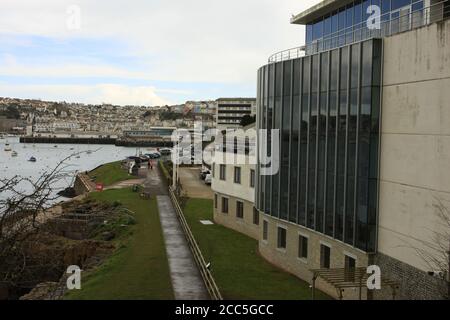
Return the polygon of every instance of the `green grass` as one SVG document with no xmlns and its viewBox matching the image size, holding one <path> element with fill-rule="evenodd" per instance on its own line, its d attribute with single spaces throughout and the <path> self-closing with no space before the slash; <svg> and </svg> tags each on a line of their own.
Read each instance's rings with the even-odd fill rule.
<svg viewBox="0 0 450 320">
<path fill-rule="evenodd" d="M 121 168 L 121 162 L 112 162 L 114 163 L 105 164 L 90 172 L 89 171 L 89 176 L 94 179 L 96 183 L 102 183 L 106 186 L 110 186 L 116 183 L 134 178 L 133 176 L 129 175 L 127 171 Z"/>
<path fill-rule="evenodd" d="M 300 300 L 312 299 L 309 284 L 275 267 L 264 260 L 257 252 L 257 241 L 239 233 L 219 225 L 207 226 L 201 224 L 199 220 L 213 220 L 213 200 L 195 199 L 189 199 L 184 210 L 188 222 L 206 260 L 212 263 L 212 272 L 221 292 L 225 299 L 230 300 Z M 325 294 L 317 292 L 316 299 L 328 299 Z"/>
<path fill-rule="evenodd" d="M 76 300 L 129 300 L 133 299 L 142 300 L 170 300 L 174 299 L 169 269 L 157 206 L 156 199 L 144 200 L 139 197 L 138 193 L 134 193 L 129 189 L 122 189 L 90 194 L 93 199 L 113 203 L 119 200 L 123 206 L 134 212 L 135 224 L 129 227 L 131 232 L 126 233 L 120 238 L 116 240 L 119 249 L 98 268 L 87 274 L 83 274 L 82 283 L 82 290 L 69 292 L 65 299 Z"/>
</svg>

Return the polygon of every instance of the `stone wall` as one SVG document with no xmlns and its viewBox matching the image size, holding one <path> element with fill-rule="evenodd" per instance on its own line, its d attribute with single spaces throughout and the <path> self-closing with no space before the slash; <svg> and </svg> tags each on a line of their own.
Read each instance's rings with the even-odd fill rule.
<svg viewBox="0 0 450 320">
<path fill-rule="evenodd" d="M 399 282 L 400 287 L 397 293 L 396 299 L 401 300 L 438 300 L 445 299 L 447 292 L 447 285 L 446 281 L 430 276 L 429 274 L 386 255 L 380 253 L 375 256 L 374 263 L 380 267 L 383 275 L 391 280 L 394 280 Z M 376 291 L 374 295 L 374 299 L 392 299 L 392 292 L 386 288 L 380 291 Z"/>
<path fill-rule="evenodd" d="M 78 174 L 76 177 L 74 184 L 74 188 L 76 195 L 82 195 L 91 192 L 95 190 L 95 186 L 90 179 L 86 174 Z"/>
<path fill-rule="evenodd" d="M 356 267 L 368 267 L 370 256 L 367 254 L 357 249 L 316 232 L 307 229 L 301 226 L 286 222 L 263 214 L 261 217 L 261 239 L 259 243 L 259 251 L 264 258 L 273 264 L 307 282 L 311 283 L 313 275 L 310 270 L 321 268 L 320 256 L 321 252 L 320 248 L 322 244 L 330 247 L 330 269 L 345 268 L 345 255 L 350 256 L 356 260 Z M 335 298 L 339 298 L 336 289 L 319 278 L 316 284 L 316 288 L 326 293 Z M 308 259 L 303 259 L 299 258 L 299 235 L 308 238 Z M 287 230 L 287 248 L 282 250 L 277 248 L 278 230 L 278 226 Z M 346 289 L 343 294 L 344 300 L 355 300 L 359 298 L 359 289 Z M 268 237 L 267 241 L 262 239 L 263 220 L 268 222 Z M 362 298 L 367 300 L 367 289 L 364 288 Z"/>
<path fill-rule="evenodd" d="M 237 231 L 257 240 L 258 240 L 259 236 L 260 225 L 253 224 L 253 214 L 254 204 L 248 201 L 222 194 L 216 193 L 218 202 L 214 204 L 214 218 L 215 222 L 226 227 Z M 236 204 L 237 200 L 243 202 L 244 206 L 244 217 L 243 219 L 236 217 Z M 221 206 L 223 197 L 227 198 L 229 202 L 228 207 L 229 207 L 228 214 L 223 214 Z"/>
</svg>

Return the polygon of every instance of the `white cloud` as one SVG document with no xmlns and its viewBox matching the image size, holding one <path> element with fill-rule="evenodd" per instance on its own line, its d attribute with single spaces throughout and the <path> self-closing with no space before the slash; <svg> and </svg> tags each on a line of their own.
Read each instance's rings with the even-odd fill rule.
<svg viewBox="0 0 450 320">
<path fill-rule="evenodd" d="M 63 101 L 87 103 L 97 104 L 108 103 L 119 105 L 137 105 L 154 106 L 171 104 L 173 103 L 157 95 L 158 89 L 144 86 L 134 87 L 113 84 L 81 85 L 12 85 L 0 83 L 0 91 L 4 97 L 10 97 L 39 99 L 57 101 Z"/>
<path fill-rule="evenodd" d="M 270 54 L 283 49 L 301 45 L 304 41 L 303 27 L 289 25 L 290 16 L 305 9 L 319 0 L 302 1 L 292 0 L 275 1 L 271 0 L 231 0 L 227 1 L 195 0 L 190 1 L 182 0 L 161 1 L 137 0 L 130 1 L 126 0 L 2 0 L 0 4 L 0 33 L 30 34 L 64 38 L 73 37 L 106 38 L 127 42 L 132 53 L 145 59 L 153 76 L 160 80 L 244 82 L 255 81 L 257 68 L 265 63 Z M 70 30 L 66 27 L 68 16 L 66 9 L 72 5 L 78 5 L 81 10 L 81 30 Z"/>
</svg>

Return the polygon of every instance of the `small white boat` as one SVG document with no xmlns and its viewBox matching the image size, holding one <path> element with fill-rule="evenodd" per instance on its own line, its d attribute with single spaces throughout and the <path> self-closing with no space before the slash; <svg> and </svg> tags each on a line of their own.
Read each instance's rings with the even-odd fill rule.
<svg viewBox="0 0 450 320">
<path fill-rule="evenodd" d="M 6 142 L 4 151 L 8 152 L 12 151 L 12 150 L 9 144 L 7 143 Z"/>
<path fill-rule="evenodd" d="M 32 157 L 27 161 L 32 162 L 36 162 L 37 161 L 35 157 Z"/>
<path fill-rule="evenodd" d="M 11 155 L 13 157 L 17 157 L 18 155 L 19 154 L 15 151 L 13 151 Z"/>
</svg>

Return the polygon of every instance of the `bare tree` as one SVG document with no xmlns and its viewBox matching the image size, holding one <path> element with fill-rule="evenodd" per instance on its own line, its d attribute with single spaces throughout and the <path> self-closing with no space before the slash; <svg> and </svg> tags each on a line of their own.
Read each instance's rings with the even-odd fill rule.
<svg viewBox="0 0 450 320">
<path fill-rule="evenodd" d="M 71 155 L 60 162 L 53 170 L 43 173 L 36 181 L 18 176 L 7 179 L 0 179 L 0 194 L 4 195 L 0 200 L 0 283 L 6 283 L 7 285 L 16 286 L 21 282 L 32 281 L 33 275 L 29 268 L 32 259 L 27 252 L 27 241 L 39 234 L 42 225 L 46 222 L 49 209 L 59 197 L 56 193 L 55 185 L 61 180 L 70 176 L 66 162 L 75 155 Z"/>
<path fill-rule="evenodd" d="M 443 288 L 442 296 L 443 296 L 450 300 L 450 284 L 449 280 L 450 266 L 450 210 L 441 199 L 435 198 L 437 203 L 433 205 L 438 221 L 442 228 L 431 230 L 432 238 L 428 241 L 421 241 L 423 248 L 414 248 L 420 257 L 428 266 L 429 270 L 433 272 L 433 275 L 447 281 L 447 288 Z"/>
</svg>

